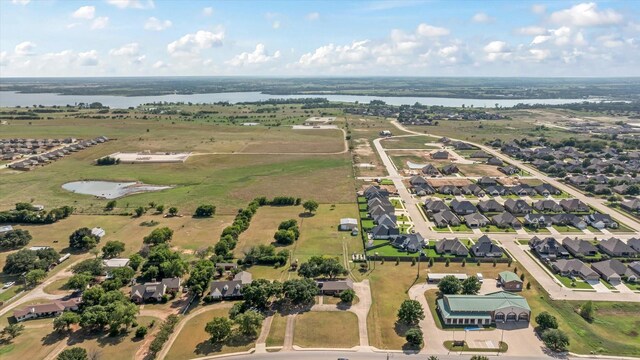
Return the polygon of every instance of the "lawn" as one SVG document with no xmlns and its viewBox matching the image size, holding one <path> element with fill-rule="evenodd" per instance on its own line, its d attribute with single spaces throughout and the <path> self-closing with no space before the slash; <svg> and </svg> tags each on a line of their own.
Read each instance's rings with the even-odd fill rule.
<svg viewBox="0 0 640 360">
<path fill-rule="evenodd" d="M 572 286 L 572 281 L 570 278 L 556 274 L 555 273 L 555 277 L 566 287 L 572 289 L 587 289 L 592 290 L 593 288 L 591 285 L 584 281 L 576 278 L 575 285 L 576 286 Z"/>
<path fill-rule="evenodd" d="M 308 312 L 297 315 L 295 321 L 295 330 L 293 344 L 306 348 L 328 347 L 333 348 L 350 348 L 359 345 L 359 340 L 358 323 L 356 315 L 352 313 L 344 311 L 337 311 L 333 312 Z"/>
<path fill-rule="evenodd" d="M 402 137 L 390 138 L 382 140 L 381 143 L 385 149 L 435 149 L 439 147 L 436 145 L 426 143 L 433 143 L 437 142 L 439 138 L 427 136 L 404 136 Z"/>
<path fill-rule="evenodd" d="M 514 229 L 510 227 L 504 228 L 500 228 L 494 225 L 489 225 L 480 229 L 484 232 L 499 233 L 516 233 L 515 229 Z"/>
<path fill-rule="evenodd" d="M 454 346 L 453 341 L 445 341 L 443 346 L 449 350 L 455 352 L 462 352 L 460 351 L 469 352 L 492 352 L 490 353 L 499 352 L 506 352 L 508 349 L 508 345 L 504 342 L 500 342 L 499 349 L 481 348 L 469 348 L 467 343 L 465 342 L 464 346 Z"/>
<path fill-rule="evenodd" d="M 229 308 L 220 308 L 207 311 L 192 318 L 182 329 L 166 356 L 165 359 L 170 360 L 186 359 L 198 357 L 217 355 L 229 353 L 246 351 L 254 346 L 255 340 L 241 336 L 233 336 L 220 344 L 212 344 L 209 340 L 209 336 L 204 330 L 206 323 L 210 321 L 215 317 L 227 317 Z"/>
<path fill-rule="evenodd" d="M 276 312 L 273 316 L 269 334 L 266 340 L 266 347 L 277 346 L 283 346 L 285 334 L 287 318 Z"/>
</svg>

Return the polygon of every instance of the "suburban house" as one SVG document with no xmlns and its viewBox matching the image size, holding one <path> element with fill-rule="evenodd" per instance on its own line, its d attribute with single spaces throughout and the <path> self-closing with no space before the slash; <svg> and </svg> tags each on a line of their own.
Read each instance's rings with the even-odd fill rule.
<svg viewBox="0 0 640 360">
<path fill-rule="evenodd" d="M 512 322 L 521 321 L 528 322 L 531 314 L 531 310 L 525 298 L 515 294 L 503 291 L 482 295 L 445 295 L 440 299 L 437 300 L 437 309 L 446 325 L 490 325 L 499 322 Z"/>
<path fill-rule="evenodd" d="M 494 197 L 499 196 L 505 195 L 506 191 L 506 188 L 500 185 L 491 185 L 485 187 L 485 193 Z"/>
<path fill-rule="evenodd" d="M 426 183 L 427 184 L 414 185 L 413 188 L 415 194 L 419 196 L 424 196 L 434 194 L 436 191 L 430 184 Z"/>
<path fill-rule="evenodd" d="M 401 235 L 390 241 L 391 245 L 401 250 L 409 252 L 418 252 L 425 246 L 425 240 L 420 234 L 416 233 L 414 234 Z"/>
<path fill-rule="evenodd" d="M 423 174 L 434 177 L 440 175 L 440 173 L 437 168 L 433 165 L 432 164 L 428 164 L 422 168 L 421 171 Z"/>
<path fill-rule="evenodd" d="M 533 208 L 525 201 L 521 199 L 513 199 L 509 198 L 504 202 L 504 206 L 506 210 L 513 214 L 528 214 L 532 212 Z"/>
<path fill-rule="evenodd" d="M 536 202 L 533 203 L 533 207 L 536 211 L 541 212 L 548 212 L 557 213 L 562 211 L 563 209 L 561 205 L 555 201 L 550 199 L 546 199 L 544 200 L 540 200 Z"/>
<path fill-rule="evenodd" d="M 588 282 L 595 282 L 599 281 L 600 275 L 595 272 L 595 271 L 578 259 L 560 259 L 551 263 L 552 269 L 561 275 L 572 278 L 578 277 Z"/>
<path fill-rule="evenodd" d="M 475 147 L 467 143 L 461 141 L 457 141 L 453 143 L 452 142 L 453 147 L 457 150 L 470 150 L 475 149 Z"/>
<path fill-rule="evenodd" d="M 639 212 L 640 210 L 640 199 L 636 198 L 635 199 L 624 201 L 619 204 L 621 208 L 630 212 Z"/>
<path fill-rule="evenodd" d="M 502 288 L 506 291 L 514 292 L 523 290 L 523 282 L 517 274 L 513 272 L 509 271 L 504 271 L 499 273 L 498 280 Z"/>
<path fill-rule="evenodd" d="M 617 257 L 633 257 L 637 255 L 637 251 L 627 244 L 621 240 L 617 238 L 611 238 L 600 241 L 598 244 L 599 249 L 605 253 L 610 256 Z"/>
<path fill-rule="evenodd" d="M 344 280 L 331 280 L 315 281 L 319 289 L 319 294 L 324 295 L 335 296 L 340 294 L 344 291 L 349 290 L 353 290 L 353 281 L 348 278 Z"/>
<path fill-rule="evenodd" d="M 232 280 L 213 281 L 210 283 L 208 296 L 215 300 L 238 299 L 243 297 L 241 291 L 243 287 L 252 282 L 252 274 L 245 271 L 241 271 L 234 276 Z"/>
<path fill-rule="evenodd" d="M 479 150 L 474 152 L 468 157 L 473 158 L 484 158 L 486 159 L 491 158 L 491 155 L 486 152 L 483 150 Z"/>
<path fill-rule="evenodd" d="M 468 227 L 473 228 L 478 228 L 486 226 L 489 222 L 489 220 L 483 215 L 479 213 L 472 213 L 474 214 L 464 215 L 463 218 L 465 223 Z"/>
<path fill-rule="evenodd" d="M 578 257 L 591 256 L 595 256 L 599 253 L 597 247 L 587 240 L 579 239 L 572 239 L 567 237 L 563 241 L 563 245 L 572 255 Z"/>
<path fill-rule="evenodd" d="M 618 224 L 614 219 L 613 221 L 612 217 L 608 214 L 593 213 L 584 217 L 586 222 L 590 225 L 598 229 L 611 228 L 618 228 Z"/>
<path fill-rule="evenodd" d="M 340 218 L 339 230 L 342 231 L 351 231 L 357 228 L 358 227 L 358 223 L 357 219 L 353 218 L 342 218 L 341 220 Z"/>
<path fill-rule="evenodd" d="M 605 280 L 615 285 L 616 284 L 620 283 L 622 279 L 626 279 L 631 282 L 635 282 L 638 278 L 637 274 L 620 261 L 616 259 L 611 259 L 593 263 L 591 264 L 592 268 Z"/>
<path fill-rule="evenodd" d="M 453 199 L 449 205 L 452 211 L 460 215 L 473 214 L 471 213 L 477 212 L 477 208 L 470 202 L 466 200 L 460 201 L 457 200 L 457 199 Z"/>
<path fill-rule="evenodd" d="M 459 169 L 455 164 L 451 163 L 441 168 L 441 173 L 445 175 L 451 175 L 459 172 Z"/>
<path fill-rule="evenodd" d="M 485 194 L 485 192 L 479 185 L 475 184 L 470 184 L 464 186 L 460 188 L 461 193 L 465 195 L 473 195 L 479 197 L 483 197 Z"/>
<path fill-rule="evenodd" d="M 444 185 L 438 188 L 438 193 L 446 195 L 461 195 L 462 193 L 460 189 L 456 186 L 452 185 Z"/>
<path fill-rule="evenodd" d="M 431 158 L 434 159 L 441 159 L 445 160 L 449 158 L 449 153 L 445 150 L 441 150 L 431 153 Z"/>
<path fill-rule="evenodd" d="M 13 315 L 18 323 L 27 320 L 48 317 L 56 317 L 60 315 L 65 311 L 77 311 L 82 300 L 79 296 L 68 300 L 57 300 L 49 303 L 34 305 L 30 305 L 18 310 L 14 310 Z"/>
<path fill-rule="evenodd" d="M 503 212 L 496 215 L 491 218 L 491 223 L 500 228 L 506 228 L 511 227 L 516 229 L 521 227 L 519 220 L 515 216 L 508 212 Z"/>
<path fill-rule="evenodd" d="M 426 201 L 425 202 L 424 206 L 427 211 L 427 212 L 436 213 L 449 210 L 449 207 L 442 200 L 434 199 L 430 199 Z"/>
<path fill-rule="evenodd" d="M 447 210 L 441 212 L 433 213 L 432 218 L 437 227 L 458 226 L 461 224 L 460 220 L 454 213 L 447 209 Z"/>
<path fill-rule="evenodd" d="M 477 182 L 478 185 L 485 187 L 489 186 L 493 186 L 497 185 L 497 183 L 496 179 L 490 177 L 484 176 L 485 177 L 481 177 Z"/>
<path fill-rule="evenodd" d="M 535 214 L 531 213 L 524 216 L 524 224 L 527 226 L 537 228 L 552 226 L 553 222 L 552 216 L 543 214 Z"/>
<path fill-rule="evenodd" d="M 399 229 L 395 226 L 391 227 L 383 224 L 381 225 L 377 225 L 369 231 L 373 239 L 390 239 L 400 235 Z"/>
<path fill-rule="evenodd" d="M 554 237 L 549 237 L 541 239 L 535 236 L 529 240 L 529 246 L 540 258 L 545 259 L 550 259 L 563 258 L 569 257 L 569 253 Z"/>
<path fill-rule="evenodd" d="M 560 201 L 560 204 L 565 211 L 571 213 L 587 213 L 591 212 L 591 211 L 590 207 L 580 200 L 578 199 L 564 199 Z"/>
<path fill-rule="evenodd" d="M 534 187 L 537 193 L 543 196 L 558 195 L 562 194 L 562 191 L 551 185 L 547 183 L 543 183 Z"/>
<path fill-rule="evenodd" d="M 175 277 L 177 278 L 166 278 L 159 282 L 152 282 L 134 285 L 131 290 L 131 295 L 130 297 L 132 301 L 139 304 L 148 301 L 161 301 L 164 295 L 172 293 L 177 293 L 179 290 L 181 282 L 181 278 Z"/>
<path fill-rule="evenodd" d="M 503 161 L 495 157 L 492 157 L 488 159 L 486 163 L 489 165 L 498 166 L 502 166 L 504 165 Z"/>
<path fill-rule="evenodd" d="M 238 267 L 237 263 L 231 263 L 233 262 L 228 263 L 218 262 L 220 263 L 215 263 L 216 270 L 217 269 L 221 269 L 224 271 L 228 271 L 237 269 Z"/>
<path fill-rule="evenodd" d="M 503 252 L 502 248 L 497 245 L 493 243 L 487 235 L 484 235 L 478 239 L 475 244 L 471 246 L 471 253 L 476 257 L 492 257 L 499 258 L 503 256 Z"/>
<path fill-rule="evenodd" d="M 627 244 L 633 249 L 640 253 L 640 238 L 631 238 L 627 240 Z"/>
<path fill-rule="evenodd" d="M 583 230 L 587 228 L 587 224 L 585 220 L 581 217 L 574 214 L 562 213 L 564 214 L 556 214 L 551 217 L 553 225 L 572 226 L 578 229 Z"/>
<path fill-rule="evenodd" d="M 481 201 L 477 204 L 478 209 L 482 212 L 502 212 L 504 211 L 504 207 L 494 199 L 489 199 L 491 200 Z"/>
<path fill-rule="evenodd" d="M 436 253 L 443 255 L 452 255 L 464 257 L 468 256 L 469 252 L 465 245 L 457 238 L 451 239 L 443 239 L 436 242 L 435 249 Z"/>
<path fill-rule="evenodd" d="M 510 165 L 506 166 L 500 166 L 499 165 L 498 170 L 505 174 L 510 176 L 516 174 L 520 171 L 517 167 Z"/>
<path fill-rule="evenodd" d="M 525 184 L 521 184 L 519 185 L 513 186 L 508 188 L 508 192 L 515 195 L 522 196 L 533 196 L 537 194 L 537 192 L 529 185 Z"/>
<path fill-rule="evenodd" d="M 639 278 L 640 276 L 640 261 L 635 261 L 628 264 L 629 269 L 631 269 Z"/>
</svg>

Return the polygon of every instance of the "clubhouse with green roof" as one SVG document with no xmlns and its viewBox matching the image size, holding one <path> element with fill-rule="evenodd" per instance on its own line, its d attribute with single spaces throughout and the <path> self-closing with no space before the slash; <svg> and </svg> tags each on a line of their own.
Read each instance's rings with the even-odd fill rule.
<svg viewBox="0 0 640 360">
<path fill-rule="evenodd" d="M 526 299 L 519 295 L 504 291 L 500 291 L 484 295 L 445 295 L 441 298 L 437 300 L 437 309 L 446 325 L 491 325 L 502 322 L 528 322 L 530 318 L 531 310 Z"/>
</svg>

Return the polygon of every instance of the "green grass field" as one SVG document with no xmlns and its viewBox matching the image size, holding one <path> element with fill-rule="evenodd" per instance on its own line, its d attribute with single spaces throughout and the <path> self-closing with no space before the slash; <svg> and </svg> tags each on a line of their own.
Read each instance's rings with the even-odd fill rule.
<svg viewBox="0 0 640 360">
<path fill-rule="evenodd" d="M 306 348 L 324 347 L 339 348 L 350 348 L 359 344 L 358 329 L 358 324 L 356 315 L 352 313 L 344 311 L 337 311 L 335 312 L 308 312 L 297 315 L 296 320 L 293 344 Z"/>
</svg>

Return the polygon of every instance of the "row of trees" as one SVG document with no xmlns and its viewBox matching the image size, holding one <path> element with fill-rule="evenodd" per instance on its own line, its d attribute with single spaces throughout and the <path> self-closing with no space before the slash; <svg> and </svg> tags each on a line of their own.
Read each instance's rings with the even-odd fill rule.
<svg viewBox="0 0 640 360">
<path fill-rule="evenodd" d="M 104 157 L 103 157 L 96 160 L 96 164 L 100 166 L 112 165 L 116 165 L 120 163 L 120 159 L 108 156 Z"/>
<path fill-rule="evenodd" d="M 32 240 L 32 236 L 30 235 L 29 231 L 20 229 L 12 230 L 0 234 L 0 249 L 5 250 L 9 249 L 13 249 L 25 246 Z"/>
<path fill-rule="evenodd" d="M 215 344 L 225 341 L 236 333 L 244 336 L 253 337 L 257 336 L 258 332 L 261 328 L 264 317 L 262 314 L 255 310 L 250 310 L 234 315 L 231 319 L 224 317 L 216 317 L 206 324 L 205 331 L 209 334 L 211 342 Z"/>
<path fill-rule="evenodd" d="M 471 276 L 462 281 L 461 281 L 454 276 L 448 275 L 443 278 L 438 284 L 438 288 L 441 294 L 447 294 L 445 295 L 453 294 L 476 295 L 479 291 L 481 287 L 481 284 L 479 280 L 476 276 Z"/>
<path fill-rule="evenodd" d="M 416 300 L 404 300 L 400 307 L 397 314 L 398 322 L 406 325 L 411 328 L 405 332 L 405 337 L 408 343 L 413 347 L 422 348 L 424 344 L 423 337 L 423 332 L 417 323 L 425 318 L 423 306 Z"/>
<path fill-rule="evenodd" d="M 312 278 L 325 277 L 333 280 L 336 276 L 347 275 L 347 271 L 337 258 L 330 258 L 319 256 L 312 256 L 308 261 L 300 266 L 298 270 L 299 275 L 306 278 Z"/>
<path fill-rule="evenodd" d="M 51 265 L 56 264 L 60 256 L 55 250 L 50 248 L 33 251 L 28 249 L 23 249 L 9 255 L 7 257 L 3 270 L 7 274 L 19 274 L 36 269 L 44 270 L 45 271 L 49 269 Z"/>
<path fill-rule="evenodd" d="M 27 210 L 29 209 L 2 211 L 0 213 L 0 223 L 16 223 L 39 224 L 49 224 L 54 223 L 69 216 L 74 212 L 74 208 L 69 206 L 63 206 L 59 208 L 52 208 L 49 212 L 43 211 Z"/>
<path fill-rule="evenodd" d="M 538 325 L 536 329 L 545 345 L 550 349 L 554 351 L 566 351 L 569 344 L 569 338 L 563 331 L 558 328 L 558 323 L 556 317 L 545 311 L 536 316 L 535 320 Z"/>
</svg>

